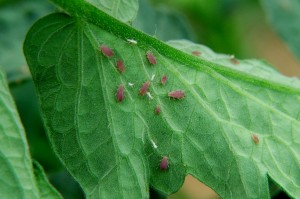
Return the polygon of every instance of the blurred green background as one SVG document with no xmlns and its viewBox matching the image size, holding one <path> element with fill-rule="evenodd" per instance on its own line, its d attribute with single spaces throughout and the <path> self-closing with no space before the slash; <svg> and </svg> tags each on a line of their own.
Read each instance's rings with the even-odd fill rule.
<svg viewBox="0 0 300 199">
<path fill-rule="evenodd" d="M 289 76 L 300 76 L 300 64 L 282 41 L 272 29 L 267 20 L 259 1 L 253 0 L 168 0 L 140 0 L 140 8 L 137 19 L 131 25 L 164 41 L 175 39 L 188 39 L 206 45 L 218 53 L 232 54 L 241 59 L 247 59 L 254 58 L 263 59 L 275 66 L 282 73 Z M 22 50 L 22 46 L 26 33 L 34 22 L 39 18 L 57 10 L 51 3 L 45 0 L 0 0 L 0 65 L 6 73 L 12 94 L 14 98 L 26 132 L 32 157 L 43 166 L 51 182 L 65 198 L 76 199 L 85 198 L 79 186 L 65 170 L 51 149 L 44 130 L 34 89 Z M 184 185 L 177 193 L 168 197 L 174 199 L 213 199 L 218 197 L 213 191 L 190 176 L 188 176 Z M 165 198 L 155 191 L 151 193 L 152 198 Z M 282 192 L 276 198 L 288 198 Z"/>
</svg>

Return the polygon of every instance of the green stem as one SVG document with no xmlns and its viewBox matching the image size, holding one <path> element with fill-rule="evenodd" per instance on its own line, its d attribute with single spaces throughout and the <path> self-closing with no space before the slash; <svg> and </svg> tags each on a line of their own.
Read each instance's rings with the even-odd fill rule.
<svg viewBox="0 0 300 199">
<path fill-rule="evenodd" d="M 88 3 L 83 0 L 50 0 L 60 7 L 69 14 L 74 17 L 78 17 L 79 19 L 83 19 L 125 40 L 128 39 L 133 39 L 139 42 L 138 43 L 139 47 L 144 48 L 147 46 L 151 49 L 155 49 L 158 53 L 164 56 L 188 66 L 192 66 L 196 68 L 211 74 L 215 71 L 225 76 L 228 76 L 262 86 L 285 92 L 290 92 L 300 94 L 300 88 L 269 81 L 243 72 L 238 70 L 234 70 L 227 67 L 204 60 L 200 59 L 197 57 L 187 54 L 168 45 L 155 38 L 135 29 L 128 25 L 119 21 L 111 16 L 101 11 L 92 5 Z"/>
</svg>

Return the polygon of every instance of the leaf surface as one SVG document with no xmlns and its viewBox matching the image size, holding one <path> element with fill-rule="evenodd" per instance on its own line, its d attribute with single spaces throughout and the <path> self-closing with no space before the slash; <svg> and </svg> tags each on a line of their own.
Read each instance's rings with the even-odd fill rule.
<svg viewBox="0 0 300 199">
<path fill-rule="evenodd" d="M 300 41 L 299 37 L 300 33 L 300 1 L 296 0 L 261 0 L 262 4 L 271 23 L 274 28 L 287 44 L 294 54 L 300 59 Z"/>
<path fill-rule="evenodd" d="M 212 188 L 223 198 L 269 198 L 267 174 L 279 184 L 293 197 L 299 197 L 300 175 L 299 163 L 300 135 L 299 120 L 300 80 L 282 76 L 278 72 L 262 62 L 256 61 L 240 61 L 233 65 L 231 57 L 216 54 L 207 48 L 184 41 L 174 41 L 169 44 L 182 48 L 186 53 L 175 49 L 124 24 L 117 21 L 83 2 L 77 1 L 70 5 L 63 1 L 56 1 L 70 13 L 76 15 L 76 19 L 63 14 L 55 14 L 47 16 L 36 23 L 27 35 L 24 50 L 37 90 L 46 127 L 53 147 L 65 165 L 83 188 L 88 198 L 148 198 L 149 185 L 168 194 L 175 192 L 180 188 L 186 175 L 191 174 Z M 178 100 L 168 98 L 168 91 L 181 90 L 185 92 L 185 98 Z M 106 45 L 114 51 L 114 58 L 109 58 L 99 51 L 100 45 Z M 141 96 L 138 91 L 146 81 L 150 81 L 149 95 Z M 124 88 L 125 99 L 121 102 L 116 101 L 116 93 L 121 84 Z M 163 156 L 168 156 L 169 168 L 165 171 L 160 170 L 159 165 Z M 157 60 L 157 65 L 150 65 L 146 57 L 149 49 Z M 125 64 L 125 72 L 121 74 L 115 66 L 118 59 L 123 60 Z M 133 38 L 139 41 L 138 45 L 129 44 L 125 38 Z M 161 85 L 162 75 L 167 75 L 168 80 L 165 86 Z M 194 56 L 190 54 L 196 50 L 203 53 L 203 57 Z M 161 109 L 160 115 L 154 114 L 158 104 Z M 255 134 L 260 141 L 255 143 L 252 138 Z M 77 20 L 80 15 L 89 21 Z"/>
<path fill-rule="evenodd" d="M 1 167 L 0 171 L 1 179 L 0 184 L 0 188 L 1 198 L 13 198 L 38 199 L 42 198 L 39 191 L 33 172 L 29 151 L 24 131 L 17 113 L 15 105 L 11 96 L 8 89 L 5 76 L 2 71 L 0 73 L 0 113 L 1 117 L 0 124 L 0 163 Z M 55 199 L 60 198 L 55 195 L 51 195 L 49 192 L 49 198 Z M 49 187 L 52 185 L 46 185 Z"/>
<path fill-rule="evenodd" d="M 45 174 L 43 169 L 39 164 L 39 163 L 35 161 L 33 162 L 35 178 L 38 185 L 39 193 L 39 198 L 42 199 L 58 199 L 62 198 L 60 194 L 55 190 L 49 182 L 46 175 Z"/>
</svg>

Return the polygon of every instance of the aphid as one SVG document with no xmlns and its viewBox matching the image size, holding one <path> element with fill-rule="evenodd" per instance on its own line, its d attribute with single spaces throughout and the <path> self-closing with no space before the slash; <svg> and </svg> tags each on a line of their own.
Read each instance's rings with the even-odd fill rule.
<svg viewBox="0 0 300 199">
<path fill-rule="evenodd" d="M 252 137 L 252 139 L 255 144 L 259 144 L 259 139 L 257 135 L 255 134 L 253 134 Z"/>
<path fill-rule="evenodd" d="M 104 45 L 101 45 L 99 48 L 99 49 L 105 56 L 110 58 L 114 56 L 114 52 L 108 47 Z"/>
<path fill-rule="evenodd" d="M 151 78 L 151 81 L 153 81 L 155 77 L 155 74 L 153 74 Z"/>
<path fill-rule="evenodd" d="M 135 84 L 130 82 L 127 84 L 131 87 L 135 86 L 133 85 Z"/>
<path fill-rule="evenodd" d="M 119 60 L 117 60 L 116 65 L 119 71 L 122 73 L 125 71 L 125 66 L 123 61 Z"/>
<path fill-rule="evenodd" d="M 202 55 L 201 54 L 201 52 L 199 51 L 193 51 L 192 54 L 196 56 Z"/>
<path fill-rule="evenodd" d="M 147 96 L 149 99 L 150 100 L 154 99 L 153 98 L 150 92 L 146 92 Z"/>
<path fill-rule="evenodd" d="M 138 42 L 136 40 L 132 39 L 126 39 L 128 43 L 136 45 Z"/>
<path fill-rule="evenodd" d="M 160 169 L 164 171 L 168 169 L 168 160 L 167 156 L 163 156 L 163 157 L 160 163 Z"/>
<path fill-rule="evenodd" d="M 160 106 L 158 104 L 155 110 L 155 112 L 158 116 L 160 114 L 161 110 Z"/>
<path fill-rule="evenodd" d="M 180 99 L 185 97 L 185 95 L 184 91 L 180 90 L 176 90 L 174 91 L 170 92 L 169 91 L 168 96 L 175 99 Z"/>
<path fill-rule="evenodd" d="M 143 96 L 146 94 L 148 89 L 150 85 L 150 82 L 148 81 L 146 82 L 142 85 L 142 86 L 139 91 L 140 95 Z"/>
<path fill-rule="evenodd" d="M 118 89 L 116 95 L 116 97 L 118 102 L 122 102 L 123 101 L 125 96 L 124 93 L 124 88 L 122 84 L 118 87 Z"/>
<path fill-rule="evenodd" d="M 167 80 L 167 76 L 165 75 L 163 75 L 161 79 L 161 84 L 164 85 L 166 84 Z"/>
<path fill-rule="evenodd" d="M 150 140 L 152 144 L 153 148 L 156 148 L 154 149 L 158 148 L 158 147 L 155 142 L 151 139 Z"/>
<path fill-rule="evenodd" d="M 232 55 L 230 57 L 230 61 L 234 64 L 239 64 L 239 61 L 234 57 L 236 56 Z"/>
<path fill-rule="evenodd" d="M 148 60 L 151 65 L 155 65 L 157 63 L 156 59 L 153 55 L 151 51 L 147 51 L 146 55 Z"/>
</svg>

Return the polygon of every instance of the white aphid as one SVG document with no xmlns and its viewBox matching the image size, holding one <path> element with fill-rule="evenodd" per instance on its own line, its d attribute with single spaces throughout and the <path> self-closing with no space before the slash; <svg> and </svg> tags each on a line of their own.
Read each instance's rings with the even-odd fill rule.
<svg viewBox="0 0 300 199">
<path fill-rule="evenodd" d="M 128 43 L 136 45 L 138 42 L 136 40 L 132 39 L 127 39 L 127 41 Z"/>
<path fill-rule="evenodd" d="M 131 87 L 135 86 L 133 85 L 135 84 L 130 82 L 127 84 Z"/>
<path fill-rule="evenodd" d="M 150 140 L 152 144 L 153 148 L 157 149 L 158 147 L 155 142 L 151 139 Z"/>
<path fill-rule="evenodd" d="M 153 97 L 150 92 L 148 92 L 146 93 L 148 98 L 150 99 L 148 100 L 152 100 L 153 98 Z"/>
<path fill-rule="evenodd" d="M 151 78 L 151 81 L 153 81 L 155 77 L 155 74 L 153 74 Z"/>
<path fill-rule="evenodd" d="M 235 59 L 235 55 L 230 55 L 230 59 Z"/>
</svg>

